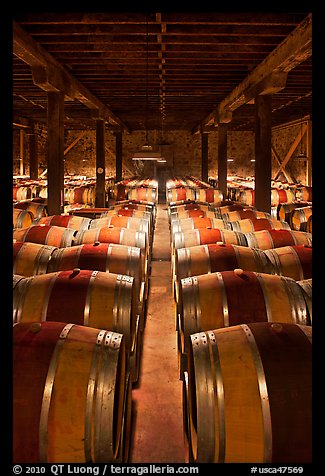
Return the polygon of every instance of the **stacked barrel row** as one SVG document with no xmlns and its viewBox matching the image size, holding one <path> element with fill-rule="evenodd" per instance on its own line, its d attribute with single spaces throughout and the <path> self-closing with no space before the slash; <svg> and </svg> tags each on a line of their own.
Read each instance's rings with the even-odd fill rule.
<svg viewBox="0 0 325 476">
<path fill-rule="evenodd" d="M 189 200 L 192 201 L 208 203 L 219 204 L 223 202 L 223 195 L 221 191 L 210 186 L 206 183 L 199 180 L 195 180 L 194 177 L 183 177 L 185 178 L 174 177 L 167 182 L 166 187 L 166 204 L 181 204 Z"/>
<path fill-rule="evenodd" d="M 137 384 L 140 366 L 142 337 L 145 324 L 152 237 L 155 223 L 155 204 L 129 200 L 106 209 L 84 207 L 70 214 L 40 217 L 33 220 L 31 226 L 14 229 L 13 261 L 14 285 L 13 313 L 14 325 L 14 460 L 20 463 L 63 462 L 127 462 L 129 457 L 132 417 L 132 386 Z"/>
<path fill-rule="evenodd" d="M 158 182 L 154 179 L 149 177 L 144 179 L 140 179 L 134 178 L 120 181 L 115 183 L 111 197 L 114 200 L 120 201 L 123 200 L 134 200 L 147 201 L 157 203 L 158 201 Z"/>
<path fill-rule="evenodd" d="M 183 410 L 184 434 L 187 445 L 189 462 L 235 462 L 302 463 L 311 461 L 311 401 L 312 247 L 312 233 L 291 230 L 287 223 L 239 202 L 233 202 L 219 207 L 193 201 L 185 204 L 169 204 L 173 276 L 180 375 L 183 382 Z"/>
<path fill-rule="evenodd" d="M 280 219 L 284 219 L 289 224 L 291 229 L 299 231 L 303 231 L 312 232 L 312 187 L 280 181 L 273 181 L 271 191 L 271 212 L 274 217 Z M 238 201 L 246 205 L 251 206 L 255 206 L 255 198 L 254 181 L 247 184 L 238 179 L 238 182 L 234 181 L 228 183 L 228 198 L 234 200 Z M 249 177 L 245 180 L 249 183 Z"/>
<path fill-rule="evenodd" d="M 92 206 L 95 204 L 96 185 L 96 181 L 94 178 L 86 177 L 79 177 L 81 178 L 67 176 L 64 180 L 64 203 L 67 210 L 71 205 L 78 204 Z M 47 180 L 41 179 L 36 180 L 22 179 L 20 180 L 15 180 L 13 186 L 13 199 L 14 203 L 37 198 L 42 199 L 46 202 L 48 194 L 47 187 Z M 106 202 L 108 202 L 115 183 L 114 177 L 105 178 L 105 184 Z"/>
</svg>

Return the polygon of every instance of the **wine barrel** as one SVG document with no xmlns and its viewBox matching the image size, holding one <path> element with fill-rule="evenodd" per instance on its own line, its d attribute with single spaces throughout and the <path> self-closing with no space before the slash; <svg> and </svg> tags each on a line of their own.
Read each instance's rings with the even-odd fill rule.
<svg viewBox="0 0 325 476">
<path fill-rule="evenodd" d="M 142 210 L 123 208 L 121 208 L 116 209 L 112 209 L 105 211 L 105 213 L 104 217 L 116 216 L 121 216 L 127 217 L 147 219 L 149 221 L 151 231 L 153 228 L 154 222 L 154 218 L 151 212 L 144 211 Z M 102 215 L 100 218 L 104 216 Z"/>
<path fill-rule="evenodd" d="M 299 464 L 312 462 L 312 327 L 289 323 L 259 323 L 236 325 L 227 329 L 219 329 L 193 334 L 190 339 L 188 365 L 188 403 L 185 407 L 189 409 L 189 415 L 183 419 L 189 422 L 190 444 L 190 462 L 203 463 L 254 463 Z"/>
<path fill-rule="evenodd" d="M 14 229 L 19 228 L 26 228 L 31 226 L 33 222 L 34 217 L 32 213 L 30 211 L 26 210 L 22 210 L 17 208 L 13 208 L 13 227 Z"/>
<path fill-rule="evenodd" d="M 131 187 L 128 191 L 127 196 L 129 200 L 142 200 L 155 203 L 158 201 L 158 197 L 157 188 L 149 187 Z"/>
<path fill-rule="evenodd" d="M 75 235 L 77 230 L 57 226 L 41 225 L 33 225 L 27 228 L 18 229 L 14 230 L 13 234 L 13 238 L 19 241 L 25 241 L 53 246 L 60 248 L 62 247 L 71 246 Z"/>
<path fill-rule="evenodd" d="M 71 204 L 78 203 L 82 204 L 93 205 L 95 201 L 95 191 L 94 187 L 89 185 L 85 185 L 85 186 L 74 187 L 70 188 L 68 193 L 67 196 L 67 202 Z"/>
<path fill-rule="evenodd" d="M 239 201 L 246 205 L 250 206 L 254 206 L 255 204 L 255 190 L 253 189 L 243 189 L 239 191 L 238 196 L 238 201 Z"/>
<path fill-rule="evenodd" d="M 295 208 L 300 208 L 311 205 L 311 202 L 294 202 L 290 203 L 283 203 L 279 204 L 276 208 L 276 218 L 280 220 L 285 221 L 290 225 L 290 221 L 291 213 Z"/>
<path fill-rule="evenodd" d="M 59 322 L 17 323 L 13 329 L 13 459 L 14 463 L 36 464 L 41 463 L 105 463 L 117 461 L 123 430 L 123 412 L 125 405 L 126 372 L 125 337 L 121 334 L 110 331 Z"/>
<path fill-rule="evenodd" d="M 292 246 L 288 246 L 266 250 L 263 252 L 272 264 L 276 274 L 289 277 L 297 281 L 312 278 L 312 247 L 304 245 L 294 245 Z"/>
<path fill-rule="evenodd" d="M 173 221 L 188 218 L 204 218 L 202 217 L 216 218 L 216 214 L 214 211 L 201 209 L 193 209 L 191 210 L 182 210 L 175 212 L 171 212 L 169 216 L 170 223 L 173 223 Z"/>
<path fill-rule="evenodd" d="M 295 201 L 296 199 L 295 192 L 289 188 L 288 189 L 272 188 L 271 191 L 271 205 L 272 207 L 277 206 L 281 203 L 291 203 Z"/>
<path fill-rule="evenodd" d="M 143 218 L 123 216 L 117 216 L 108 216 L 96 219 L 91 220 L 89 228 L 115 227 L 131 229 L 141 231 L 146 233 L 149 239 L 151 238 L 152 232 L 150 228 L 150 222 L 147 218 Z"/>
<path fill-rule="evenodd" d="M 206 217 L 197 217 L 199 218 L 193 217 L 195 218 L 191 218 L 177 219 L 173 220 L 171 224 L 171 234 L 174 234 L 176 232 L 185 232 L 189 230 L 193 230 L 199 228 L 211 228 L 228 229 L 228 224 L 225 220 L 221 219 Z"/>
<path fill-rule="evenodd" d="M 13 272 L 16 274 L 21 275 L 26 277 L 29 276 L 47 273 L 49 264 L 53 254 L 58 248 L 52 246 L 29 242 L 22 242 L 14 241 L 13 246 Z"/>
<path fill-rule="evenodd" d="M 304 297 L 306 302 L 311 321 L 312 323 L 312 278 L 308 278 L 310 279 L 306 279 L 298 281 L 297 280 L 297 284 L 302 288 Z"/>
<path fill-rule="evenodd" d="M 69 228 L 82 231 L 88 229 L 92 219 L 72 215 L 68 214 L 52 215 L 44 217 L 39 218 L 34 220 L 33 224 L 40 225 L 44 224 L 50 226 L 60 226 L 65 228 Z"/>
<path fill-rule="evenodd" d="M 178 302 L 179 289 L 179 284 L 181 279 L 193 276 L 221 271 L 233 270 L 239 268 L 251 271 L 274 274 L 273 266 L 262 250 L 220 242 L 215 244 L 209 244 L 177 249 L 175 253 L 174 267 L 173 274 L 175 282 L 175 288 L 176 302 Z"/>
<path fill-rule="evenodd" d="M 233 201 L 232 203 L 228 205 L 224 205 L 219 207 L 215 207 L 214 209 L 217 218 L 223 218 L 223 214 L 230 212 L 237 211 L 242 211 L 240 210 L 248 211 L 253 210 L 251 211 L 256 211 L 255 207 L 246 205 L 242 203 L 238 202 L 234 203 Z"/>
<path fill-rule="evenodd" d="M 182 364 L 186 362 L 186 355 L 188 351 L 189 337 L 193 333 L 252 322 L 286 322 L 307 325 L 311 325 L 311 321 L 301 288 L 292 278 L 237 269 L 232 271 L 224 271 L 185 278 L 180 281 L 178 310 L 179 314 L 178 331 Z"/>
<path fill-rule="evenodd" d="M 27 210 L 33 214 L 33 218 L 35 219 L 40 218 L 43 216 L 47 216 L 48 215 L 47 208 L 47 204 L 38 202 L 35 198 L 35 200 L 18 202 L 14 204 L 14 208 L 23 210 Z"/>
<path fill-rule="evenodd" d="M 309 207 L 296 208 L 292 211 L 289 220 L 290 226 L 292 230 L 301 231 L 307 231 L 307 223 L 308 219 L 312 214 L 312 206 L 307 206 Z"/>
<path fill-rule="evenodd" d="M 195 191 L 195 199 L 204 202 L 213 203 L 217 204 L 223 201 L 223 195 L 222 191 L 217 189 L 211 188 L 196 188 Z"/>
<path fill-rule="evenodd" d="M 229 222 L 231 226 L 231 229 L 235 231 L 239 231 L 243 233 L 247 233 L 256 231 L 265 230 L 278 229 L 291 230 L 289 224 L 284 221 L 282 221 L 270 218 L 262 218 L 256 217 L 253 219 L 248 219 L 250 218 L 243 219 L 236 221 Z"/>
<path fill-rule="evenodd" d="M 312 215 L 310 215 L 307 220 L 306 227 L 306 232 L 312 234 Z"/>
<path fill-rule="evenodd" d="M 49 273 L 26 278 L 28 282 L 22 291 L 14 317 L 14 322 L 49 321 L 63 322 L 68 321 L 78 325 L 101 328 L 124 334 L 127 354 L 130 355 L 134 346 L 136 325 L 137 305 L 134 282 L 134 278 L 125 275 L 89 270 L 81 270 L 77 268 L 72 270 Z M 13 291 L 14 295 L 20 287 L 20 281 Z"/>
<path fill-rule="evenodd" d="M 291 230 L 262 230 L 257 232 L 245 233 L 246 241 L 247 239 L 248 246 L 265 250 L 268 249 L 294 245 L 312 245 L 312 237 L 311 233 L 304 232 Z"/>
<path fill-rule="evenodd" d="M 32 192 L 30 187 L 29 186 L 25 186 L 17 185 L 18 186 L 13 186 L 13 200 L 21 201 L 32 198 Z"/>
<path fill-rule="evenodd" d="M 144 301 L 147 295 L 148 281 L 148 276 L 145 272 L 146 268 L 146 264 L 140 248 L 118 244 L 96 242 L 92 244 L 84 244 L 60 249 L 56 248 L 52 255 L 46 272 L 66 271 L 77 268 L 125 275 L 133 277 L 138 301 L 138 313 L 141 318 L 140 326 L 143 331 L 144 311 Z"/>
<path fill-rule="evenodd" d="M 297 187 L 296 194 L 298 200 L 303 201 L 308 201 L 312 202 L 312 187 L 310 186 L 303 186 L 301 187 Z"/>
<path fill-rule="evenodd" d="M 174 233 L 173 237 L 173 241 L 172 245 L 175 250 L 177 249 L 205 244 L 221 242 L 243 246 L 247 246 L 247 242 L 245 236 L 245 234 L 231 230 L 219 229 L 198 228 L 198 229 L 191 230 L 184 232 L 178 232 Z"/>
<path fill-rule="evenodd" d="M 267 218 L 267 219 L 271 218 L 271 216 L 268 212 L 259 211 L 251 209 L 244 209 L 246 208 L 238 210 L 233 211 L 229 211 L 222 214 L 222 218 L 226 221 L 232 222 L 235 221 L 239 221 L 245 219 L 250 219 L 254 220 L 256 218 Z"/>
<path fill-rule="evenodd" d="M 195 190 L 195 189 L 188 187 L 179 187 L 175 188 L 168 188 L 166 191 L 166 201 L 167 203 L 174 202 L 181 200 L 194 200 L 196 199 Z"/>
<path fill-rule="evenodd" d="M 92 244 L 96 242 L 105 243 L 113 243 L 140 248 L 142 256 L 145 262 L 145 273 L 148 273 L 149 254 L 150 250 L 147 236 L 145 232 L 116 227 L 111 228 L 107 227 L 102 227 L 100 228 L 92 228 L 82 232 L 78 232 L 73 243 L 74 245 L 87 244 Z"/>
</svg>

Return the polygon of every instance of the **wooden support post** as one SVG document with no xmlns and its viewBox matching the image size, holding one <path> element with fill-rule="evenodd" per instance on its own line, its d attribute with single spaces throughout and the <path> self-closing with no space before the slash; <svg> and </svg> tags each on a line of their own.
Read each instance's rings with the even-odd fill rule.
<svg viewBox="0 0 325 476">
<path fill-rule="evenodd" d="M 307 154 L 306 173 L 306 185 L 308 186 L 312 186 L 312 122 L 310 119 L 308 122 L 307 128 L 306 143 Z"/>
<path fill-rule="evenodd" d="M 20 168 L 19 172 L 21 176 L 25 175 L 24 158 L 24 153 L 25 131 L 22 129 L 20 129 L 20 137 L 19 135 L 20 141 Z"/>
<path fill-rule="evenodd" d="M 96 122 L 96 188 L 95 207 L 105 207 L 106 200 L 105 193 L 105 121 L 102 119 L 97 119 Z"/>
<path fill-rule="evenodd" d="M 62 214 L 64 202 L 64 94 L 59 92 L 48 92 L 47 97 L 48 101 L 47 116 L 47 176 L 48 198 L 48 209 L 49 215 Z"/>
<path fill-rule="evenodd" d="M 201 161 L 202 159 L 201 166 L 201 177 L 202 181 L 208 182 L 208 133 L 201 132 Z"/>
<path fill-rule="evenodd" d="M 37 137 L 35 133 L 34 127 L 32 124 L 31 129 L 31 131 L 29 137 L 29 150 L 30 172 L 30 179 L 37 180 L 38 178 L 38 154 L 37 141 Z"/>
<path fill-rule="evenodd" d="M 115 132 L 116 150 L 116 168 L 115 166 L 116 171 L 115 176 L 116 174 L 116 181 L 121 181 L 122 179 L 122 132 Z"/>
<path fill-rule="evenodd" d="M 222 191 L 224 199 L 227 197 L 227 123 L 219 123 L 218 128 L 218 189 Z"/>
<path fill-rule="evenodd" d="M 271 185 L 272 163 L 271 141 L 272 135 L 271 121 L 272 105 L 272 95 L 258 95 L 255 99 L 255 104 L 256 108 L 255 115 L 255 206 L 258 210 L 270 213 L 271 211 Z"/>
</svg>

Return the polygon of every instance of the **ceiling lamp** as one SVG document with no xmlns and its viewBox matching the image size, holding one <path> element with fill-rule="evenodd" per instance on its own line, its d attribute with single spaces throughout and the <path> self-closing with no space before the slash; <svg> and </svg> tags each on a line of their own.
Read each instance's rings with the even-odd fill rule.
<svg viewBox="0 0 325 476">
<path fill-rule="evenodd" d="M 148 14 L 146 14 L 146 97 L 145 118 L 146 140 L 144 145 L 141 147 L 140 151 L 133 154 L 132 160 L 139 161 L 158 161 L 158 160 L 162 161 L 163 158 L 159 152 L 153 152 L 153 148 L 148 142 L 148 72 L 149 58 L 148 23 Z"/>
</svg>

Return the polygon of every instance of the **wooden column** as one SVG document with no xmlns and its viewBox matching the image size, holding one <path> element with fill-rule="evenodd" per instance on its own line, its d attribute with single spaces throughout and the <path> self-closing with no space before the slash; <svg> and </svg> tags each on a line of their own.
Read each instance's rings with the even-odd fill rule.
<svg viewBox="0 0 325 476">
<path fill-rule="evenodd" d="M 202 181 L 208 182 L 208 133 L 203 133 L 202 131 L 201 136 L 201 177 Z"/>
<path fill-rule="evenodd" d="M 25 175 L 24 157 L 25 157 L 24 151 L 25 139 L 25 133 L 24 129 L 20 129 L 20 133 L 19 137 L 20 141 L 20 163 L 19 174 L 23 176 L 24 175 Z"/>
<path fill-rule="evenodd" d="M 307 156 L 306 171 L 306 185 L 308 186 L 312 186 L 312 121 L 308 120 L 307 130 L 306 141 Z"/>
<path fill-rule="evenodd" d="M 272 111 L 271 107 L 272 103 L 272 95 L 257 95 L 255 99 L 255 104 L 256 108 L 255 113 L 255 206 L 259 211 L 271 212 L 271 185 L 272 163 L 271 143 L 272 133 L 272 124 L 271 117 Z"/>
<path fill-rule="evenodd" d="M 116 172 L 116 181 L 121 181 L 122 179 L 122 132 L 115 132 L 116 152 L 116 168 L 115 166 Z"/>
<path fill-rule="evenodd" d="M 222 191 L 225 200 L 227 196 L 227 124 L 223 123 L 219 123 L 218 128 L 218 189 Z"/>
<path fill-rule="evenodd" d="M 64 198 L 64 94 L 59 92 L 48 92 L 47 95 L 48 102 L 47 115 L 47 176 L 48 198 L 48 209 L 49 215 L 59 214 L 63 212 Z"/>
<path fill-rule="evenodd" d="M 37 135 L 36 137 L 34 126 L 31 126 L 31 132 L 29 138 L 29 146 L 30 168 L 30 178 L 35 180 L 38 179 L 38 158 L 37 139 Z"/>
<path fill-rule="evenodd" d="M 96 188 L 95 207 L 105 207 L 105 201 L 106 203 L 105 194 L 105 121 L 102 119 L 97 119 L 96 122 Z"/>
</svg>

